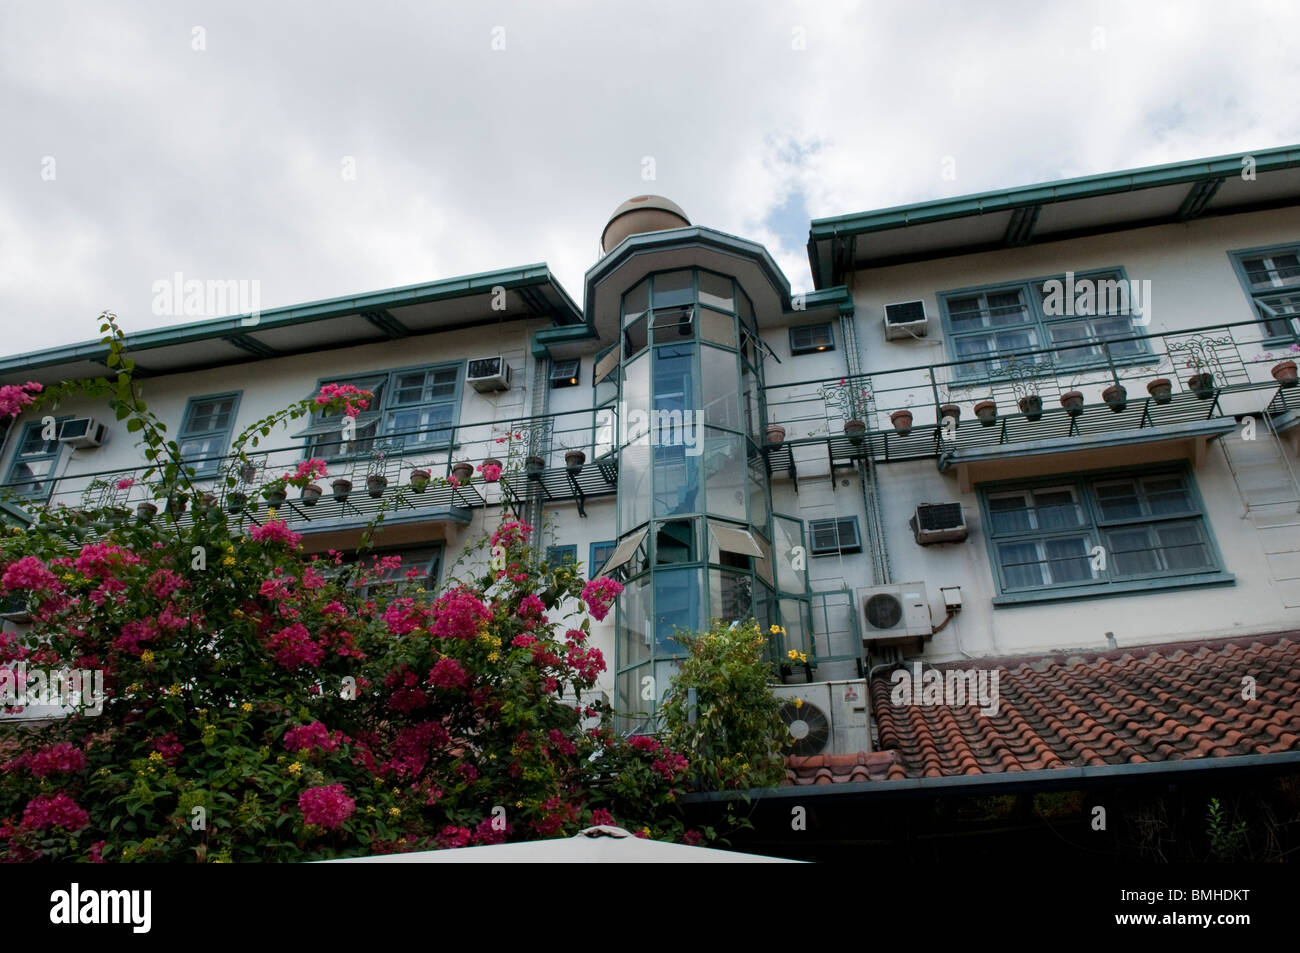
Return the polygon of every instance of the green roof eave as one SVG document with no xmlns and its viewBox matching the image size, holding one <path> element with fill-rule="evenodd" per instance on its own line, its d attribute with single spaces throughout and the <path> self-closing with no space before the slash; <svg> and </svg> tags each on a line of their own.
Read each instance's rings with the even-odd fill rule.
<svg viewBox="0 0 1300 953">
<path fill-rule="evenodd" d="M 584 323 L 580 325 L 572 325 L 556 328 L 541 329 L 533 334 L 530 344 L 530 349 L 533 357 L 540 360 L 549 357 L 549 346 L 578 341 L 598 339 L 598 335 L 595 329 Z"/>
<path fill-rule="evenodd" d="M 485 293 L 498 286 L 510 290 L 526 287 L 549 286 L 559 304 L 552 316 L 559 324 L 568 325 L 582 323 L 582 312 L 550 273 L 548 266 L 543 263 L 406 286 L 365 294 L 326 299 L 262 311 L 255 323 L 244 323 L 251 315 L 239 315 L 129 333 L 123 338 L 126 350 L 137 353 L 155 348 L 242 335 L 340 317 Z M 0 374 L 84 360 L 98 361 L 109 353 L 104 345 L 95 340 L 0 358 Z"/>
</svg>

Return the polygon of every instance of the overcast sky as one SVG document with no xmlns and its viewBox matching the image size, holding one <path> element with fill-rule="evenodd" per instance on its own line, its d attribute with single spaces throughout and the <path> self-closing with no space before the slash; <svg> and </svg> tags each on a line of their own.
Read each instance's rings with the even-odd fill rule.
<svg viewBox="0 0 1300 953">
<path fill-rule="evenodd" d="M 763 242 L 796 288 L 811 287 L 805 247 L 810 219 L 978 191 L 1300 142 L 1300 3 L 857 2 L 853 0 L 425 2 L 5 2 L 0 9 L 0 299 L 4 314 L 2 352 L 10 354 L 94 338 L 98 312 L 115 309 L 129 331 L 198 319 L 153 313 L 153 283 L 181 271 L 185 278 L 259 281 L 262 309 L 545 261 L 577 302 L 605 220 L 621 200 L 648 192 L 669 196 L 697 223 Z"/>
</svg>

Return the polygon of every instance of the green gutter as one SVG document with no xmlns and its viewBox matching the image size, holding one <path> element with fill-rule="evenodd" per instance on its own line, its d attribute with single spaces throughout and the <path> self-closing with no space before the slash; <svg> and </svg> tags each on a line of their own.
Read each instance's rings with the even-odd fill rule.
<svg viewBox="0 0 1300 953">
<path fill-rule="evenodd" d="M 549 358 L 549 346 L 572 342 L 597 339 L 598 335 L 593 328 L 583 325 L 543 329 L 534 333 L 530 346 L 531 353 L 534 358 L 540 360 Z"/>
<path fill-rule="evenodd" d="M 219 318 L 127 334 L 123 343 L 128 351 L 138 352 L 155 348 L 248 334 L 373 311 L 488 293 L 498 285 L 510 290 L 522 287 L 548 286 L 559 300 L 556 319 L 567 326 L 582 322 L 581 311 L 554 278 L 545 263 L 400 287 L 362 295 L 327 299 L 263 311 L 257 324 L 245 325 L 241 316 Z M 108 353 L 107 348 L 96 341 L 31 352 L 0 359 L 0 374 L 84 360 L 97 361 Z"/>
</svg>

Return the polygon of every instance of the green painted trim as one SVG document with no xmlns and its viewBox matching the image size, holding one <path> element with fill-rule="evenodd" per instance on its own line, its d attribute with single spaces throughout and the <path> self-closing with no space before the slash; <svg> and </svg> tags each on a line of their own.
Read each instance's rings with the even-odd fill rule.
<svg viewBox="0 0 1300 953">
<path fill-rule="evenodd" d="M 0 523 L 25 527 L 31 526 L 35 521 L 34 517 L 20 506 L 8 501 L 0 500 L 0 513 L 6 514 L 0 517 Z"/>
<path fill-rule="evenodd" d="M 193 467 L 196 476 L 203 477 L 215 476 L 219 474 L 221 462 L 230 454 L 232 437 L 235 432 L 243 390 L 204 395 L 188 398 L 175 440 L 180 447 L 186 440 L 220 435 L 222 431 L 199 431 L 192 434 L 185 433 L 195 403 L 219 400 L 229 397 L 234 399 L 229 425 L 224 432 L 223 444 L 220 456 L 205 464 L 202 460 L 192 465 L 188 460 L 184 465 Z"/>
<path fill-rule="evenodd" d="M 1203 573 L 1145 579 L 1107 584 L 1015 593 L 994 597 L 991 602 L 995 608 L 1001 608 L 1033 604 L 1128 595 L 1150 591 L 1159 591 L 1163 592 L 1213 586 L 1235 585 L 1235 576 L 1227 572 L 1208 572 Z"/>
<path fill-rule="evenodd" d="M 1216 437 L 1232 432 L 1236 429 L 1237 421 L 1232 415 L 1152 427 L 1050 438 L 1042 440 L 991 445 L 957 450 L 952 459 L 952 464 L 968 464 L 1015 456 L 1028 456 L 1138 445 L 1159 440 L 1182 439 L 1199 436 Z"/>
<path fill-rule="evenodd" d="M 1252 321 L 1262 326 L 1266 324 L 1264 317 L 1258 312 L 1256 298 L 1269 297 L 1273 295 L 1255 293 L 1244 269 L 1244 259 L 1256 256 L 1264 257 L 1280 252 L 1289 252 L 1300 254 L 1300 241 L 1252 248 L 1233 250 L 1227 252 L 1230 262 L 1243 290 Z M 1294 330 L 1296 325 L 1292 324 L 1293 332 L 1290 343 L 1297 343 L 1300 339 Z M 1261 352 L 1269 350 L 1264 341 L 1259 341 Z M 1275 290 L 1274 294 L 1288 294 L 1287 289 Z"/>
<path fill-rule="evenodd" d="M 591 326 L 584 324 L 581 325 L 542 329 L 533 334 L 530 344 L 530 353 L 538 361 L 552 357 L 549 350 L 551 346 L 587 340 L 598 340 L 599 336 Z"/>
</svg>

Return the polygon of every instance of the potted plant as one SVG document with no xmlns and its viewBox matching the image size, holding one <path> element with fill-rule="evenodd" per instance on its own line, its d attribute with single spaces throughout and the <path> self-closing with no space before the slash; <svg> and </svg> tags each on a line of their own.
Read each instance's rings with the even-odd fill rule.
<svg viewBox="0 0 1300 953">
<path fill-rule="evenodd" d="M 525 470 L 530 480 L 540 480 L 542 473 L 545 468 L 545 461 L 542 457 L 535 455 L 530 455 L 525 458 Z"/>
<path fill-rule="evenodd" d="M 1036 394 L 1028 394 L 1018 399 L 1018 407 L 1028 420 L 1036 421 L 1042 418 L 1042 400 L 1040 395 Z"/>
<path fill-rule="evenodd" d="M 954 429 L 959 422 L 961 413 L 960 408 L 957 404 L 949 402 L 942 404 L 939 408 L 939 418 L 941 426 L 943 420 L 949 418 L 954 419 Z"/>
<path fill-rule="evenodd" d="M 323 492 L 321 485 L 314 483 L 309 483 L 302 487 L 300 497 L 304 505 L 309 506 L 314 506 L 321 497 Z"/>
<path fill-rule="evenodd" d="M 1115 413 L 1121 413 L 1127 408 L 1127 391 L 1122 385 L 1115 383 L 1105 389 L 1102 394 L 1103 400 L 1110 408 Z"/>
<path fill-rule="evenodd" d="M 496 458 L 487 458 L 479 465 L 478 469 L 482 474 L 485 482 L 491 483 L 498 481 L 503 469 L 501 461 Z"/>
<path fill-rule="evenodd" d="M 465 484 L 471 479 L 473 472 L 473 467 L 470 463 L 461 461 L 454 464 L 451 469 L 451 473 L 457 480 L 461 484 Z"/>
<path fill-rule="evenodd" d="M 378 499 L 382 497 L 388 485 L 388 480 L 385 474 L 379 473 L 369 473 L 366 479 L 368 493 L 371 498 Z"/>
<path fill-rule="evenodd" d="M 861 444 L 866 430 L 866 425 L 864 421 L 856 418 L 851 418 L 844 423 L 843 430 L 845 434 L 853 444 Z"/>
<path fill-rule="evenodd" d="M 567 451 L 564 456 L 566 467 L 569 473 L 576 476 L 581 470 L 586 460 L 585 452 L 579 449 L 572 449 Z"/>
<path fill-rule="evenodd" d="M 217 506 L 218 500 L 216 494 L 209 492 L 201 492 L 196 503 L 196 507 L 200 507 L 205 510 L 210 510 Z"/>
<path fill-rule="evenodd" d="M 1147 389 L 1152 399 L 1158 404 L 1169 404 L 1172 398 L 1172 382 L 1166 378 L 1158 378 L 1147 383 Z"/>
<path fill-rule="evenodd" d="M 244 483 L 251 484 L 255 482 L 257 473 L 257 465 L 252 462 L 245 462 L 241 464 L 239 471 L 241 479 Z"/>
<path fill-rule="evenodd" d="M 1297 383 L 1297 365 L 1295 361 L 1287 359 L 1274 365 L 1271 369 L 1271 373 L 1275 380 L 1283 387 L 1294 387 Z"/>
<path fill-rule="evenodd" d="M 137 518 L 140 522 L 147 523 L 151 522 L 158 512 L 158 508 L 152 501 L 143 501 L 137 504 L 136 511 Z"/>
<path fill-rule="evenodd" d="M 226 502 L 227 509 L 231 514 L 236 514 L 242 511 L 247 501 L 247 495 L 240 491 L 231 491 L 227 493 Z"/>
<path fill-rule="evenodd" d="M 995 401 L 989 399 L 977 403 L 974 408 L 974 413 L 979 420 L 982 426 L 988 427 L 996 424 L 997 406 Z"/>
<path fill-rule="evenodd" d="M 901 436 L 906 436 L 910 433 L 913 423 L 913 414 L 911 410 L 907 409 L 900 409 L 891 413 L 890 417 L 891 423 L 896 431 Z"/>
<path fill-rule="evenodd" d="M 417 493 L 423 493 L 427 487 L 431 479 L 431 474 L 429 470 L 425 468 L 413 468 L 409 475 L 409 483 L 411 488 Z"/>
<path fill-rule="evenodd" d="M 168 501 L 167 512 L 172 514 L 177 517 L 185 512 L 189 498 L 187 493 L 177 491 L 171 494 Z"/>
<path fill-rule="evenodd" d="M 1077 416 L 1082 413 L 1084 400 L 1084 395 L 1079 390 L 1071 390 L 1064 393 L 1060 396 L 1060 402 L 1063 408 L 1068 412 L 1070 416 Z"/>
<path fill-rule="evenodd" d="M 773 423 L 766 426 L 765 437 L 768 444 L 778 445 L 784 442 L 786 434 L 786 429 L 780 424 Z"/>
<path fill-rule="evenodd" d="M 349 479 L 343 478 L 337 478 L 332 483 L 333 498 L 336 502 L 343 503 L 347 500 L 353 487 L 352 483 Z"/>
<path fill-rule="evenodd" d="M 263 489 L 263 495 L 270 506 L 277 507 L 283 504 L 287 498 L 286 481 L 282 478 L 277 478 L 266 485 Z"/>
</svg>

